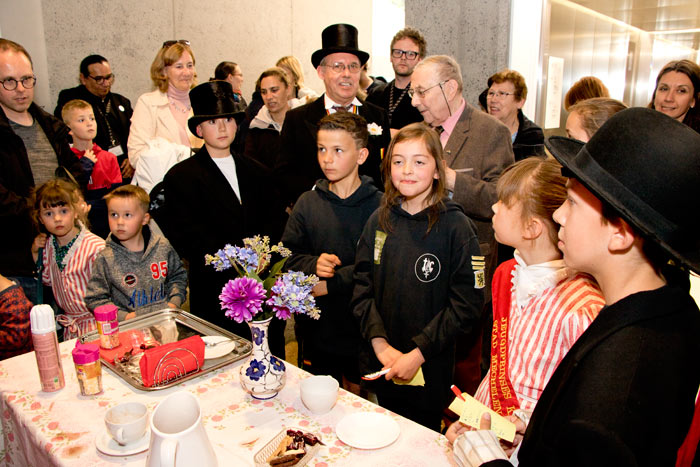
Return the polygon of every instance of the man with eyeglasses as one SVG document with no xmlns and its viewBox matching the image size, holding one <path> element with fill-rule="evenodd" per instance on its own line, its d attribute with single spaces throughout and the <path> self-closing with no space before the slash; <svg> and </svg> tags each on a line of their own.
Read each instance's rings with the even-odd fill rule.
<svg viewBox="0 0 700 467">
<path fill-rule="evenodd" d="M 0 39 L 0 227 L 0 273 L 21 285 L 30 301 L 36 304 L 36 288 L 35 269 L 31 254 L 31 245 L 37 232 L 31 221 L 29 199 L 33 188 L 53 178 L 57 168 L 62 167 L 68 169 L 84 186 L 87 182 L 87 174 L 83 174 L 79 160 L 71 150 L 69 144 L 68 128 L 33 102 L 36 80 L 30 55 L 21 45 L 6 39 Z"/>
<path fill-rule="evenodd" d="M 391 61 L 396 78 L 388 84 L 383 90 L 369 95 L 367 100 L 385 109 L 388 116 L 392 135 L 408 124 L 422 121 L 423 117 L 418 110 L 411 105 L 411 99 L 407 93 L 410 88 L 411 76 L 416 65 L 425 57 L 427 44 L 425 39 L 419 30 L 410 27 L 406 27 L 395 34 L 390 45 Z"/>
<path fill-rule="evenodd" d="M 411 77 L 411 87 L 408 92 L 412 99 L 412 104 L 421 114 L 425 122 L 438 132 L 445 152 L 446 170 L 446 184 L 453 200 L 462 205 L 464 211 L 475 223 L 484 261 L 473 265 L 482 271 L 479 275 L 487 302 L 491 296 L 491 280 L 496 266 L 497 246 L 491 222 L 493 213 L 491 206 L 497 202 L 496 183 L 502 171 L 514 162 L 509 130 L 502 122 L 470 105 L 463 96 L 463 84 L 460 66 L 453 58 L 445 55 L 425 57 L 415 68 Z M 460 344 L 465 346 L 459 350 L 456 386 L 469 393 L 474 393 L 480 381 L 480 335 L 471 335 L 461 340 Z M 484 310 L 487 316 L 490 310 L 488 302 Z"/>
<path fill-rule="evenodd" d="M 318 122 L 326 115 L 341 111 L 353 112 L 362 116 L 371 126 L 368 145 L 369 155 L 366 161 L 359 167 L 360 174 L 372 177 L 377 187 L 383 188 L 380 170 L 382 155 L 390 140 L 388 121 L 384 110 L 373 104 L 361 101 L 357 98 L 361 68 L 369 58 L 369 54 L 358 49 L 358 31 L 354 26 L 346 24 L 337 24 L 326 27 L 322 33 L 322 48 L 313 53 L 311 60 L 325 86 L 325 93 L 315 101 L 287 112 L 281 134 L 281 150 L 275 169 L 281 187 L 283 200 L 288 205 L 294 203 L 302 193 L 312 188 L 317 180 L 324 177 L 317 160 L 317 150 L 316 135 Z"/>
<path fill-rule="evenodd" d="M 122 95 L 111 92 L 111 87 L 115 81 L 115 77 L 106 58 L 99 55 L 91 55 L 81 60 L 79 76 L 80 86 L 63 90 L 59 93 L 57 105 L 54 112 L 55 116 L 60 119 L 63 106 L 69 101 L 75 99 L 81 99 L 90 103 L 93 109 L 97 126 L 97 134 L 93 141 L 100 147 L 116 155 L 120 164 L 123 179 L 128 179 L 133 175 L 134 169 L 129 163 L 127 147 L 131 119 L 133 112 L 130 100 Z"/>
</svg>

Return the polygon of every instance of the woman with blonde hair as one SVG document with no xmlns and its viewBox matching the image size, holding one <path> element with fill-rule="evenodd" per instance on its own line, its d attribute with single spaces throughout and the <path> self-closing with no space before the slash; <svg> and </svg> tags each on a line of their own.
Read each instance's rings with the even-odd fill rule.
<svg viewBox="0 0 700 467">
<path fill-rule="evenodd" d="M 134 108 L 128 141 L 129 159 L 132 166 L 138 170 L 138 163 L 142 153 L 148 150 L 151 142 L 157 138 L 188 147 L 197 148 L 201 146 L 202 142 L 188 131 L 187 122 L 192 113 L 188 91 L 196 85 L 195 59 L 188 40 L 171 40 L 163 43 L 151 66 L 150 73 L 155 90 L 141 95 Z"/>
<path fill-rule="evenodd" d="M 289 99 L 299 99 L 300 104 L 305 104 L 320 96 L 319 94 L 304 85 L 304 76 L 301 64 L 297 58 L 293 56 L 284 56 L 277 61 L 276 66 L 284 70 L 287 75 L 292 91 Z M 297 107 L 297 103 L 293 103 L 293 107 Z"/>
<path fill-rule="evenodd" d="M 627 105 L 620 101 L 609 98 L 600 97 L 580 101 L 568 108 L 569 114 L 566 123 L 566 128 L 567 136 L 587 143 L 596 131 L 614 114 L 627 108 Z"/>
<path fill-rule="evenodd" d="M 594 76 L 586 76 L 581 78 L 571 86 L 564 99 L 564 108 L 568 111 L 570 107 L 580 101 L 598 97 L 604 97 L 608 98 L 611 97 L 607 88 L 600 79 Z"/>
</svg>

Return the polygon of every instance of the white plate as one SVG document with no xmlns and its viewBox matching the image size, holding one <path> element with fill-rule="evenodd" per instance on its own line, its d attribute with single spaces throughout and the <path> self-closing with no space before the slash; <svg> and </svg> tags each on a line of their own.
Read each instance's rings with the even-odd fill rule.
<svg viewBox="0 0 700 467">
<path fill-rule="evenodd" d="M 95 443 L 98 451 L 111 456 L 127 456 L 137 454 L 148 450 L 150 442 L 151 432 L 149 428 L 141 439 L 133 443 L 123 446 L 119 444 L 112 438 L 105 428 L 97 435 Z"/>
<path fill-rule="evenodd" d="M 205 352 L 204 356 L 205 360 L 210 359 L 218 358 L 228 354 L 234 350 L 236 346 L 235 341 L 232 340 L 224 336 L 202 336 L 202 339 L 205 343 Z M 228 341 L 228 343 L 222 343 L 218 345 L 211 347 L 207 347 L 206 344 L 208 343 L 212 344 L 213 343 L 221 342 L 223 341 Z"/>
<path fill-rule="evenodd" d="M 361 449 L 378 449 L 389 445 L 397 439 L 400 433 L 400 428 L 396 421 L 387 415 L 374 412 L 361 412 L 349 415 L 340 420 L 336 427 L 336 435 L 342 442 L 350 446 Z"/>
</svg>

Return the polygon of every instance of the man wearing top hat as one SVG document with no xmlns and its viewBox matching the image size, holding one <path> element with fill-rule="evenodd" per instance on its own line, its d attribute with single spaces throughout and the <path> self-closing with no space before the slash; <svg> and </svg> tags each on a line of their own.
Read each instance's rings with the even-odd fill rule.
<svg viewBox="0 0 700 467">
<path fill-rule="evenodd" d="M 229 279 L 235 278 L 235 269 L 218 273 L 213 267 L 205 265 L 205 254 L 213 254 L 227 244 L 242 245 L 242 239 L 257 234 L 266 235 L 266 187 L 262 179 L 262 172 L 252 161 L 232 152 L 230 146 L 236 134 L 237 125 L 245 115 L 240 103 L 234 101 L 232 85 L 224 81 L 212 81 L 199 85 L 189 92 L 194 116 L 189 119 L 188 125 L 191 132 L 204 140 L 204 145 L 195 155 L 173 166 L 164 177 L 165 217 L 164 232 L 182 258 L 189 262 L 190 309 L 192 313 L 223 328 L 250 339 L 248 326 L 225 317 L 218 299 L 222 288 Z M 284 343 L 282 333 L 278 332 L 280 339 L 271 339 L 271 350 L 276 356 L 284 357 Z"/>
<path fill-rule="evenodd" d="M 563 137 L 550 137 L 546 146 L 563 166 L 563 174 L 569 177 L 566 202 L 554 213 L 553 219 L 560 224 L 559 245 L 568 267 L 591 274 L 599 284 L 607 304 L 565 356 L 546 386 L 531 417 L 517 456 L 520 466 L 671 466 L 676 465 L 677 453 L 690 427 L 700 376 L 700 311 L 689 294 L 688 269 L 700 273 L 700 218 L 689 210 L 700 196 L 700 135 L 681 123 L 652 109 L 630 108 L 611 117 L 586 144 Z M 492 432 L 483 431 L 491 424 L 482 419 L 482 431 L 463 432 L 463 427 L 453 425 L 446 434 L 454 443 L 456 457 L 461 465 L 510 465 L 503 454 L 485 456 L 484 443 L 498 449 L 498 443 Z M 523 421 L 516 421 L 520 432 L 525 431 Z"/>
<path fill-rule="evenodd" d="M 346 111 L 356 113 L 364 117 L 370 127 L 369 148 L 369 157 L 360 169 L 360 174 L 371 176 L 379 189 L 383 187 L 380 173 L 381 157 L 390 140 L 388 120 L 385 111 L 376 105 L 360 101 L 357 97 L 361 68 L 369 58 L 369 54 L 358 49 L 358 30 L 349 24 L 336 24 L 327 27 L 322 33 L 322 48 L 312 54 L 311 60 L 325 86 L 325 93 L 313 102 L 289 111 L 286 116 L 281 135 L 281 151 L 275 168 L 286 204 L 294 203 L 302 193 L 312 188 L 317 180 L 324 177 L 317 161 L 317 147 L 316 142 L 317 124 L 323 116 L 340 111 Z"/>
</svg>

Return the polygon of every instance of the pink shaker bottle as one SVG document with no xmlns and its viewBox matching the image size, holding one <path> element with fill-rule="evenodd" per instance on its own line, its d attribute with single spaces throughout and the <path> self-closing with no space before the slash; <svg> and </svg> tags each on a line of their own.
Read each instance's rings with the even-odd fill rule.
<svg viewBox="0 0 700 467">
<path fill-rule="evenodd" d="M 57 339 L 54 315 L 53 309 L 48 305 L 35 305 L 30 312 L 30 318 L 32 337 L 38 369 L 41 381 L 42 391 L 47 392 L 54 392 L 60 390 L 65 386 L 65 382 Z"/>
</svg>

